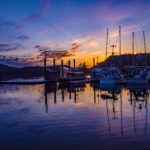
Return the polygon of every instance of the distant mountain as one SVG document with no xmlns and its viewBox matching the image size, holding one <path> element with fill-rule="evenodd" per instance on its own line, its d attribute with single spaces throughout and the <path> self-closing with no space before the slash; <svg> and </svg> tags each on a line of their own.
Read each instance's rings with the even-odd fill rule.
<svg viewBox="0 0 150 150">
<path fill-rule="evenodd" d="M 0 80 L 6 80 L 16 78 L 27 78 L 42 77 L 44 76 L 44 68 L 39 66 L 31 66 L 19 68 L 12 67 L 2 64 L 0 64 Z M 59 65 L 54 66 L 56 67 L 52 66 L 48 66 L 47 69 L 49 69 L 54 70 L 54 69 L 59 72 L 60 72 L 60 70 L 61 66 Z M 68 67 L 66 66 L 64 65 L 64 67 Z"/>
<path fill-rule="evenodd" d="M 11 70 L 17 69 L 13 67 L 12 67 L 2 64 L 0 64 L 0 72 Z"/>
<path fill-rule="evenodd" d="M 44 71 L 43 67 L 35 66 L 19 68 L 12 67 L 2 64 L 0 64 L 0 80 L 10 79 L 15 78 L 21 77 L 24 78 L 28 78 L 39 77 L 43 76 L 44 72 Z"/>
<path fill-rule="evenodd" d="M 144 66 L 145 62 L 145 60 L 147 60 L 147 64 L 150 65 L 150 53 L 146 54 L 146 56 L 147 59 L 145 59 L 145 54 L 134 54 L 136 55 L 128 54 L 124 54 L 120 56 L 119 55 L 113 56 L 108 57 L 106 60 L 97 64 L 96 67 L 102 67 L 106 65 L 109 66 L 120 66 L 120 59 L 121 61 L 121 65 L 124 66 L 136 65 L 139 66 Z"/>
</svg>

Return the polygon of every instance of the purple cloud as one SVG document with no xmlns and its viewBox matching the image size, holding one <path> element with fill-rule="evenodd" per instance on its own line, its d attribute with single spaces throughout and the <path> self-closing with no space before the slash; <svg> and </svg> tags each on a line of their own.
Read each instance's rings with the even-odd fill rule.
<svg viewBox="0 0 150 150">
<path fill-rule="evenodd" d="M 31 38 L 30 37 L 25 35 L 20 35 L 22 36 L 18 36 L 17 39 L 23 40 L 27 40 Z"/>
<path fill-rule="evenodd" d="M 75 56 L 75 54 L 77 50 L 80 46 L 80 44 L 75 42 L 76 43 L 72 43 L 71 45 L 71 48 L 69 48 L 66 50 L 48 50 L 48 48 L 46 47 L 42 47 L 38 45 L 34 47 L 37 48 L 40 53 L 39 56 L 44 56 L 46 50 L 46 55 L 48 56 L 46 57 L 59 59 L 67 57 Z"/>
</svg>

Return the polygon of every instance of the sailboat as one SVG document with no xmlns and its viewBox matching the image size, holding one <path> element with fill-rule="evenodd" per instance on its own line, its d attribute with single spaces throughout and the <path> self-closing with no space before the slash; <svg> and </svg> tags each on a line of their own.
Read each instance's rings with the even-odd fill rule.
<svg viewBox="0 0 150 150">
<path fill-rule="evenodd" d="M 147 65 L 146 52 L 146 47 L 145 36 L 145 32 L 143 31 L 144 44 L 145 54 L 145 64 L 144 69 L 140 70 L 140 72 L 137 72 L 139 73 L 133 75 L 133 77 L 131 77 L 127 79 L 126 78 L 126 82 L 127 86 L 129 84 L 135 85 L 133 84 L 142 84 L 140 85 L 145 84 L 149 83 L 148 82 L 147 78 L 146 77 L 146 71 L 145 73 Z M 133 56 L 134 54 L 134 31 L 132 34 L 132 46 Z"/>
<path fill-rule="evenodd" d="M 112 67 L 107 67 L 107 66 L 106 62 L 107 63 L 105 60 L 105 66 L 106 67 L 102 68 L 101 69 L 99 80 L 100 84 L 116 84 L 121 82 L 121 74 L 120 70 L 116 67 L 110 66 Z M 119 37 L 120 41 L 119 39 L 120 47 L 119 45 L 120 54 L 121 56 L 121 28 L 119 25 Z M 107 58 L 108 41 L 108 27 L 107 29 L 106 44 L 106 50 L 105 57 Z M 112 58 L 114 55 L 114 48 L 116 47 L 114 44 L 110 47 L 112 47 Z"/>
</svg>

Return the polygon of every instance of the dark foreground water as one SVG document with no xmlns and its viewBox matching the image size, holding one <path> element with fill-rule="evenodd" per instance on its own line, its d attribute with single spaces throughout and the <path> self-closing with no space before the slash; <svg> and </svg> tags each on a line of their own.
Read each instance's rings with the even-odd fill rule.
<svg viewBox="0 0 150 150">
<path fill-rule="evenodd" d="M 150 149 L 150 131 L 149 100 L 149 87 L 135 87 L 131 86 L 126 88 L 120 87 L 93 85 L 88 84 L 81 87 L 74 87 L 62 88 L 55 85 L 1 85 L 0 88 L 0 150 L 40 150 L 85 150 L 105 149 L 112 150 L 139 150 Z"/>
</svg>

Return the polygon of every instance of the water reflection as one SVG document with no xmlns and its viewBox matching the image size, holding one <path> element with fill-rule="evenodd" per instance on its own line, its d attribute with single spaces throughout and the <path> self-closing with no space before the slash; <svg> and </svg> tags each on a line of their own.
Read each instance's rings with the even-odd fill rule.
<svg viewBox="0 0 150 150">
<path fill-rule="evenodd" d="M 128 87 L 101 85 L 95 83 L 78 85 L 72 85 L 68 86 L 64 85 L 59 85 L 54 83 L 52 84 L 26 86 L 20 85 L 0 85 L 0 115 L 1 119 L 0 132 L 6 135 L 2 137 L 6 140 L 15 137 L 14 143 L 18 146 L 17 138 L 23 134 L 25 139 L 32 133 L 30 131 L 26 137 L 26 131 L 29 126 L 33 126 L 39 130 L 46 131 L 38 133 L 41 136 L 45 136 L 53 140 L 57 143 L 55 144 L 47 142 L 46 144 L 55 146 L 53 148 L 59 149 L 62 145 L 61 141 L 64 139 L 64 149 L 68 142 L 67 138 L 71 140 L 72 147 L 76 144 L 87 149 L 93 147 L 97 140 L 96 146 L 103 146 L 104 148 L 110 149 L 114 142 L 118 144 L 124 144 L 118 139 L 124 139 L 130 143 L 134 150 L 134 141 L 146 141 L 150 138 L 149 131 L 150 124 L 148 116 L 149 102 L 149 87 L 145 86 L 126 86 Z M 16 135 L 12 135 L 11 132 L 14 128 L 23 133 L 16 133 Z M 3 145 L 2 139 L 0 136 L 0 146 Z M 16 120 L 20 124 L 13 125 Z M 88 141 L 85 145 L 80 141 Z M 108 139 L 109 141 L 110 147 L 107 146 Z M 58 132 L 53 132 L 53 130 L 58 130 Z M 105 142 L 98 143 L 101 140 Z M 8 124 L 10 128 L 8 130 Z M 36 139 L 34 139 L 37 143 Z"/>
<path fill-rule="evenodd" d="M 47 97 L 48 93 L 53 93 L 54 97 L 54 102 L 56 105 L 57 96 L 56 98 L 57 87 L 57 83 L 55 82 L 53 83 L 49 83 L 44 85 L 45 92 L 44 90 L 45 96 L 45 112 L 48 112 L 48 98 Z"/>
<path fill-rule="evenodd" d="M 104 104 L 100 101 L 104 101 L 105 105 L 107 119 L 108 127 L 108 131 L 109 137 L 111 134 L 111 121 L 114 120 L 114 121 L 120 119 L 120 130 L 121 136 L 124 136 L 123 117 L 123 111 L 124 113 L 123 106 L 123 98 L 127 103 L 127 99 L 124 99 L 124 95 L 122 94 L 123 90 L 127 92 L 125 98 L 128 94 L 129 96 L 130 106 L 132 107 L 133 111 L 134 132 L 136 134 L 136 109 L 140 110 L 145 109 L 145 134 L 147 134 L 148 110 L 149 87 L 144 87 L 132 86 L 124 87 L 117 85 L 102 85 L 96 84 L 94 83 L 87 87 L 85 84 L 79 85 L 72 86 L 74 85 L 67 86 L 65 85 L 58 85 L 58 87 L 56 83 L 52 84 L 46 84 L 45 87 L 45 111 L 48 112 L 48 99 L 47 97 L 48 93 L 53 93 L 54 104 L 57 104 L 57 91 L 61 91 L 61 97 L 63 104 L 65 101 L 65 96 L 66 92 L 68 94 L 68 98 L 70 101 L 73 100 L 72 102 L 77 103 L 81 96 L 77 94 L 80 92 L 84 92 L 87 94 L 86 92 L 90 92 L 90 95 L 94 94 L 93 95 L 93 104 Z M 85 101 L 81 102 L 84 103 L 84 102 Z M 119 106 L 120 108 L 117 107 Z"/>
<path fill-rule="evenodd" d="M 98 98 L 100 95 L 101 99 L 101 100 L 105 101 L 106 105 L 107 120 L 108 122 L 108 130 L 109 136 L 111 135 L 111 131 L 110 118 L 110 114 L 109 110 L 108 103 L 111 103 L 112 105 L 112 111 L 113 115 L 112 119 L 114 120 L 119 119 L 116 116 L 117 111 L 116 110 L 116 106 L 115 106 L 118 100 L 119 100 L 119 95 L 120 97 L 120 116 L 121 122 L 120 120 L 121 126 L 120 125 L 121 129 L 121 134 L 123 137 L 123 123 L 122 119 L 123 115 L 122 110 L 122 95 L 121 93 L 122 87 L 118 85 L 104 85 L 94 84 L 93 86 L 92 84 L 93 88 L 94 92 L 95 90 L 94 94 L 97 90 L 98 92 Z"/>
<path fill-rule="evenodd" d="M 148 106 L 149 90 L 148 92 L 149 88 L 150 87 L 144 86 L 135 86 L 137 87 L 131 86 L 129 86 L 127 87 L 130 93 L 130 97 L 129 101 L 131 102 L 131 106 L 133 107 L 133 111 L 134 125 L 134 132 L 136 135 L 136 114 L 135 109 L 139 109 L 139 111 L 142 111 L 142 109 L 145 109 L 145 136 L 147 133 L 147 125 L 148 117 L 147 119 L 148 115 Z"/>
</svg>

